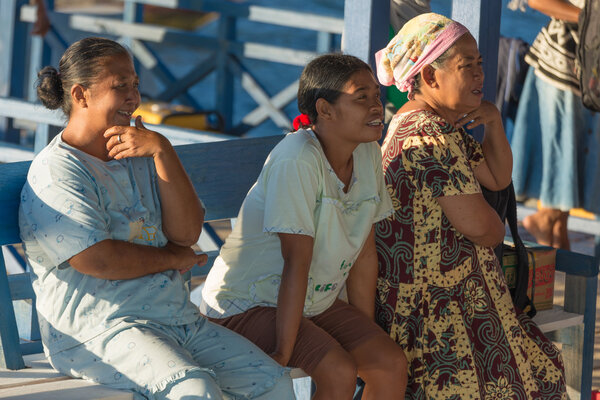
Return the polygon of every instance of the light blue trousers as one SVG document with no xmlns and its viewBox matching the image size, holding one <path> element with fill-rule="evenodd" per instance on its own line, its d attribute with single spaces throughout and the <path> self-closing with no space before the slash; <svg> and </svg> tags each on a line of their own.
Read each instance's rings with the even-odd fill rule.
<svg viewBox="0 0 600 400">
<path fill-rule="evenodd" d="M 295 399 L 292 382 L 287 369 L 279 365 L 261 350 L 243 337 L 227 329 L 201 318 L 196 323 L 180 326 L 166 326 L 150 322 L 130 324 L 125 322 L 86 343 L 50 356 L 50 361 L 56 369 L 68 375 L 93 381 L 119 389 L 133 391 L 135 399 L 176 399 L 181 400 L 210 399 Z"/>
</svg>

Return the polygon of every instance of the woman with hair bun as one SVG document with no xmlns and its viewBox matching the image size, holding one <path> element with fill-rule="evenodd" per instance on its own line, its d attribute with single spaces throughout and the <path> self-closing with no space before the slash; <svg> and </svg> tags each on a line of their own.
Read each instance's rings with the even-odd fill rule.
<svg viewBox="0 0 600 400">
<path fill-rule="evenodd" d="M 117 42 L 103 38 L 85 38 L 71 45 L 62 56 L 58 70 L 48 66 L 39 73 L 38 94 L 43 104 L 50 109 L 62 108 L 68 119 L 66 127 L 33 159 L 21 197 L 19 224 L 26 255 L 33 272 L 41 334 L 45 353 L 54 367 L 62 373 L 133 392 L 136 399 L 223 399 L 227 398 L 294 399 L 291 379 L 286 371 L 246 339 L 202 317 L 189 298 L 189 290 L 181 274 L 197 264 L 204 264 L 208 258 L 190 248 L 198 241 L 204 219 L 204 209 L 172 146 L 165 137 L 144 127 L 139 116 L 131 127 L 131 115 L 139 105 L 138 79 L 129 52 Z"/>
</svg>

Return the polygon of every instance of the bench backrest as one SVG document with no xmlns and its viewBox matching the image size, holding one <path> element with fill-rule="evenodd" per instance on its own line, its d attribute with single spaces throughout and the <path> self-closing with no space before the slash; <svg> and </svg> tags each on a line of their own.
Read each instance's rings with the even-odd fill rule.
<svg viewBox="0 0 600 400">
<path fill-rule="evenodd" d="M 255 181 L 270 151 L 284 136 L 271 136 L 259 138 L 234 140 L 177 146 L 176 150 L 195 187 L 207 210 L 206 221 L 232 218 L 236 217 L 243 200 L 249 189 Z M 30 273 L 7 275 L 4 260 L 0 253 L 0 367 L 15 369 L 24 368 L 22 355 L 42 352 L 35 308 L 35 296 L 31 286 Z M 0 164 L 0 245 L 6 245 L 20 243 L 18 220 L 18 210 L 20 199 L 20 192 L 25 182 L 30 162 Z M 20 341 L 12 300 L 32 299 L 32 314 L 31 341 Z"/>
</svg>

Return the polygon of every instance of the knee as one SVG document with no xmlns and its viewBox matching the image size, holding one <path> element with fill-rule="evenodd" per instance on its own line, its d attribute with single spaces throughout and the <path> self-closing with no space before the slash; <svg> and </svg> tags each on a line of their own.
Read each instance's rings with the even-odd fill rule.
<svg viewBox="0 0 600 400">
<path fill-rule="evenodd" d="M 357 367 L 352 357 L 341 349 L 334 354 L 328 354 L 317 367 L 311 376 L 315 383 L 317 388 L 317 394 L 326 395 L 322 398 L 339 399 L 344 399 L 351 398 L 355 390 L 358 371 Z"/>
<path fill-rule="evenodd" d="M 395 343 L 391 342 L 374 350 L 369 354 L 369 358 L 359 370 L 359 375 L 366 381 L 383 381 L 396 384 L 401 384 L 406 380 L 407 372 L 407 361 L 404 351 Z"/>
<path fill-rule="evenodd" d="M 354 390 L 356 386 L 358 371 L 357 367 L 353 359 L 348 355 L 347 359 L 340 363 L 333 365 L 330 370 L 332 374 L 331 379 L 336 379 L 341 387 L 346 387 L 350 388 Z"/>
<path fill-rule="evenodd" d="M 406 376 L 407 372 L 407 359 L 405 354 L 402 349 L 398 346 L 394 346 L 394 350 L 387 353 L 382 357 L 385 361 L 382 360 L 382 364 L 384 369 L 387 373 L 396 377 L 401 376 Z"/>
</svg>

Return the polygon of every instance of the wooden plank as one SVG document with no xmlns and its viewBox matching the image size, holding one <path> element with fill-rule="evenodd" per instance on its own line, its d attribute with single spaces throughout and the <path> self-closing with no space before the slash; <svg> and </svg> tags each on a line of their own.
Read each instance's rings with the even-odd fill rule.
<svg viewBox="0 0 600 400">
<path fill-rule="evenodd" d="M 331 17 L 312 13 L 308 13 L 296 10 L 287 10 L 280 7 L 276 8 L 267 7 L 251 4 L 238 4 L 231 2 L 224 2 L 220 0 L 206 0 L 202 1 L 192 0 L 135 0 L 138 3 L 155 5 L 170 8 L 181 8 L 190 10 L 210 12 L 218 12 L 223 15 L 240 18 L 245 18 L 251 21 L 302 29 L 328 32 L 338 34 L 342 34 L 343 30 L 343 19 Z M 124 0 L 129 3 L 134 0 Z"/>
<path fill-rule="evenodd" d="M 20 353 L 19 342 L 19 336 L 15 322 L 15 318 L 12 300 L 10 296 L 10 292 L 3 257 L 0 257 L 0 368 L 5 368 L 14 370 L 24 368 L 24 363 Z"/>
<path fill-rule="evenodd" d="M 477 42 L 484 61 L 483 65 L 485 77 L 483 91 L 485 99 L 493 102 L 495 101 L 497 69 L 498 65 L 498 51 L 500 31 L 500 18 L 502 7 L 502 0 L 455 0 L 452 4 L 452 18 L 466 26 Z"/>
<path fill-rule="evenodd" d="M 342 50 L 347 54 L 351 54 L 370 64 L 374 71 L 376 70 L 374 59 L 375 53 L 387 45 L 389 33 L 389 25 L 390 1 L 364 0 L 346 0 L 344 12 L 344 33 L 343 46 Z"/>
<path fill-rule="evenodd" d="M 0 393 L 0 399 L 23 400 L 79 400 L 83 399 L 90 400 L 133 400 L 133 392 L 123 391 L 96 384 L 78 379 L 69 379 L 57 382 L 51 382 L 4 389 Z"/>
<path fill-rule="evenodd" d="M 542 332 L 549 332 L 581 324 L 583 324 L 584 318 L 583 314 L 572 313 L 564 311 L 563 307 L 555 306 L 549 310 L 538 311 L 533 320 L 538 326 Z"/>
<path fill-rule="evenodd" d="M 22 161 L 32 160 L 35 154 L 32 150 L 23 146 L 8 142 L 0 141 L 0 163 L 10 163 Z"/>
<path fill-rule="evenodd" d="M 279 109 L 283 108 L 296 99 L 299 85 L 299 81 L 297 79 L 270 99 L 272 105 Z M 256 126 L 258 125 L 268 118 L 269 113 L 269 109 L 266 105 L 261 105 L 249 113 L 242 119 L 242 124 L 252 126 Z"/>
<path fill-rule="evenodd" d="M 595 257 L 560 249 L 558 248 L 556 256 L 556 270 L 566 272 L 567 274 L 582 277 L 597 277 L 599 270 L 598 260 Z"/>
<path fill-rule="evenodd" d="M 0 393 L 3 393 L 5 389 L 50 382 L 61 381 L 73 379 L 64 375 L 53 369 L 43 353 L 38 353 L 25 356 L 24 361 L 27 368 L 15 371 L 4 369 L 0 369 Z"/>
<path fill-rule="evenodd" d="M 34 297 L 34 293 L 32 287 L 30 274 L 26 272 L 26 273 L 15 274 L 9 275 L 8 282 L 9 280 L 10 291 L 12 299 L 15 300 L 30 299 Z"/>
<path fill-rule="evenodd" d="M 207 207 L 206 221 L 214 220 L 231 218 L 231 210 L 239 210 L 240 206 L 248 191 L 257 178 L 269 152 L 283 137 L 283 135 L 274 136 L 190 145 L 176 147 L 179 156 L 194 185 L 198 195 Z"/>
<path fill-rule="evenodd" d="M 273 104 L 269 95 L 266 91 L 254 78 L 239 60 L 234 57 L 230 57 L 230 61 L 228 67 L 237 75 L 241 76 L 241 84 L 244 90 L 261 106 L 266 108 L 269 112 L 269 116 L 278 127 L 283 129 L 288 130 L 293 126 L 288 116 Z"/>
<path fill-rule="evenodd" d="M 17 209 L 19 205 L 21 188 L 22 189 L 30 163 L 29 161 L 20 162 L 0 165 L 0 245 L 20 243 Z"/>
</svg>

